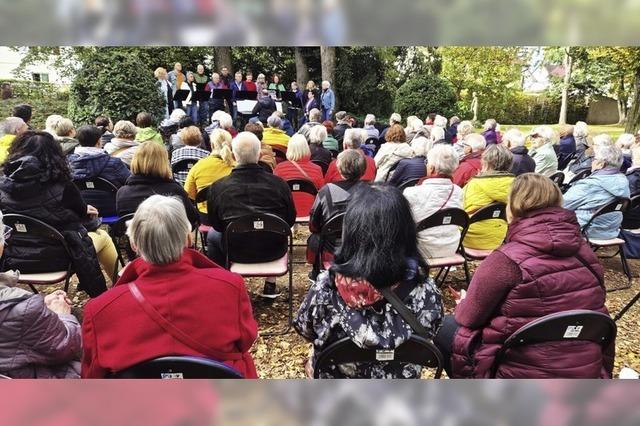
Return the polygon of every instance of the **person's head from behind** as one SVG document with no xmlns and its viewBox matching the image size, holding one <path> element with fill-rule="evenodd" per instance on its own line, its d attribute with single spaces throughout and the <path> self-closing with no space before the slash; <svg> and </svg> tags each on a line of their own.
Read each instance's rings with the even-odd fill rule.
<svg viewBox="0 0 640 426">
<path fill-rule="evenodd" d="M 115 124 L 113 132 L 114 133 L 114 137 L 119 139 L 133 141 L 137 133 L 137 129 L 135 125 L 131 122 L 126 120 L 120 120 Z"/>
<path fill-rule="evenodd" d="M 347 116 L 347 112 L 345 111 L 338 111 L 335 115 L 335 117 L 338 123 L 344 123 L 346 120 Z"/>
<path fill-rule="evenodd" d="M 627 133 L 623 133 L 625 134 L 620 135 L 616 141 L 615 146 L 623 151 L 623 153 L 628 153 L 635 142 L 635 137 L 633 134 Z"/>
<path fill-rule="evenodd" d="M 322 122 L 322 125 L 326 128 L 327 132 L 327 134 L 333 136 L 334 130 L 334 123 L 330 120 L 326 120 Z"/>
<path fill-rule="evenodd" d="M 321 146 L 327 137 L 327 131 L 325 127 L 321 125 L 316 125 L 311 128 L 309 132 L 309 143 Z"/>
<path fill-rule="evenodd" d="M 161 81 L 166 80 L 167 80 L 168 76 L 168 74 L 165 68 L 161 67 L 158 67 L 154 72 L 154 74 L 155 78 Z"/>
<path fill-rule="evenodd" d="M 153 117 L 150 113 L 144 112 L 142 112 L 137 115 L 136 120 L 136 124 L 138 128 L 148 128 L 152 126 L 153 124 Z"/>
<path fill-rule="evenodd" d="M 611 145 L 594 146 L 594 156 L 592 164 L 592 171 L 607 169 L 619 171 L 623 161 L 623 152 L 618 148 Z"/>
<path fill-rule="evenodd" d="M 459 164 L 459 161 L 456 152 L 452 146 L 445 144 L 439 144 L 431 148 L 427 154 L 427 176 L 432 177 L 439 176 L 452 177 Z"/>
<path fill-rule="evenodd" d="M 494 119 L 487 119 L 484 124 L 483 128 L 485 131 L 492 130 L 496 130 L 497 125 L 497 121 Z"/>
<path fill-rule="evenodd" d="M 270 116 L 269 116 L 267 120 L 267 124 L 269 128 L 280 129 L 282 124 L 282 120 L 278 114 L 275 113 Z"/>
<path fill-rule="evenodd" d="M 466 155 L 483 151 L 486 147 L 486 141 L 484 137 L 479 134 L 473 133 L 466 136 L 463 141 L 464 153 Z"/>
<path fill-rule="evenodd" d="M 63 119 L 64 118 L 60 115 L 56 114 L 52 114 L 47 117 L 45 123 L 45 131 L 55 136 L 56 134 L 55 129 L 57 126 L 59 121 Z"/>
<path fill-rule="evenodd" d="M 210 135 L 210 141 L 212 149 L 211 155 L 220 157 L 224 163 L 231 167 L 235 166 L 235 162 L 232 150 L 232 137 L 230 133 L 222 129 L 214 129 Z"/>
<path fill-rule="evenodd" d="M 573 130 L 573 134 L 575 138 L 585 138 L 589 136 L 589 131 L 587 123 L 582 121 L 578 121 L 574 126 Z"/>
<path fill-rule="evenodd" d="M 376 119 L 375 115 L 371 114 L 367 114 L 364 120 L 364 125 L 367 126 L 374 126 L 376 123 Z"/>
<path fill-rule="evenodd" d="M 203 145 L 203 140 L 202 133 L 198 127 L 194 126 L 190 126 L 185 128 L 180 131 L 180 138 L 183 143 L 187 146 L 197 147 Z"/>
<path fill-rule="evenodd" d="M 14 106 L 11 116 L 21 118 L 27 124 L 31 121 L 33 109 L 31 105 L 27 104 L 21 104 Z"/>
<path fill-rule="evenodd" d="M 316 123 L 320 122 L 322 118 L 322 114 L 320 110 L 316 108 L 313 108 L 309 113 L 309 120 L 312 122 L 316 122 Z"/>
<path fill-rule="evenodd" d="M 9 117 L 0 123 L 0 136 L 9 135 L 20 135 L 28 130 L 27 124 L 21 118 L 17 117 Z"/>
<path fill-rule="evenodd" d="M 443 127 L 436 126 L 434 125 L 430 131 L 430 139 L 434 142 L 441 141 L 445 139 L 445 131 Z"/>
<path fill-rule="evenodd" d="M 392 126 L 395 124 L 401 125 L 400 124 L 402 123 L 402 119 L 400 114 L 398 113 L 392 113 L 389 120 L 389 125 Z"/>
<path fill-rule="evenodd" d="M 447 121 L 446 117 L 440 115 L 436 115 L 435 119 L 434 120 L 434 126 L 439 127 L 444 129 L 447 125 Z"/>
<path fill-rule="evenodd" d="M 245 125 L 244 131 L 247 132 L 254 134 L 258 139 L 260 142 L 263 140 L 264 130 L 261 124 L 255 123 L 249 123 Z"/>
<path fill-rule="evenodd" d="M 238 166 L 254 164 L 258 163 L 260 155 L 261 142 L 255 134 L 249 131 L 245 131 L 238 134 L 232 141 L 232 150 Z"/>
<path fill-rule="evenodd" d="M 287 146 L 286 158 L 290 161 L 296 161 L 308 160 L 311 156 L 311 152 L 309 146 L 306 139 L 303 135 L 299 134 L 294 134 L 290 139 Z"/>
<path fill-rule="evenodd" d="M 558 186 L 546 176 L 534 173 L 524 173 L 516 178 L 513 183 L 508 197 L 507 210 L 507 218 L 510 223 L 515 220 L 525 217 L 534 212 L 545 208 L 562 207 L 563 201 L 563 196 Z"/>
<path fill-rule="evenodd" d="M 185 249 L 191 245 L 191 227 L 183 203 L 175 197 L 152 195 L 139 205 L 127 231 L 133 250 L 146 262 L 156 265 L 168 265 L 179 261 Z"/>
<path fill-rule="evenodd" d="M 461 121 L 459 117 L 457 116 L 452 116 L 449 120 L 449 124 L 450 126 L 454 126 L 459 125 Z"/>
<path fill-rule="evenodd" d="M 364 174 L 366 170 L 366 161 L 363 154 L 353 149 L 347 149 L 339 154 L 336 161 L 336 166 L 340 174 L 345 181 L 352 182 L 358 181 Z"/>
<path fill-rule="evenodd" d="M 416 132 L 422 129 L 423 127 L 423 123 L 421 119 L 419 117 L 415 116 L 410 116 L 408 117 L 407 118 L 407 128 L 408 132 Z M 384 137 L 388 142 L 388 137 Z"/>
<path fill-rule="evenodd" d="M 513 161 L 513 155 L 509 149 L 502 144 L 495 144 L 497 145 L 492 145 L 483 152 L 481 161 L 482 167 L 482 173 L 486 174 L 496 172 L 508 172 L 511 170 Z"/>
<path fill-rule="evenodd" d="M 411 147 L 414 153 L 415 157 L 426 157 L 430 149 L 433 145 L 429 139 L 422 137 L 416 137 L 412 142 Z"/>
<path fill-rule="evenodd" d="M 385 141 L 392 143 L 401 143 L 406 142 L 406 134 L 404 130 L 401 126 L 396 124 L 391 126 L 387 132 L 385 136 Z"/>
<path fill-rule="evenodd" d="M 560 138 L 564 138 L 568 137 L 573 136 L 574 128 L 575 127 L 569 124 L 565 124 L 560 126 L 558 131 Z"/>
<path fill-rule="evenodd" d="M 475 133 L 475 128 L 472 122 L 468 120 L 467 120 L 460 122 L 457 128 L 457 137 L 460 142 L 463 139 L 467 136 Z"/>
<path fill-rule="evenodd" d="M 73 123 L 70 119 L 62 117 L 60 120 L 56 121 L 52 129 L 59 138 L 71 137 L 75 137 L 76 133 L 75 127 Z"/>
<path fill-rule="evenodd" d="M 131 164 L 131 172 L 135 175 L 141 175 L 160 178 L 167 180 L 172 180 L 172 174 L 167 151 L 164 146 L 152 141 L 146 141 L 139 145 L 133 157 Z"/>
<path fill-rule="evenodd" d="M 109 117 L 105 116 L 99 116 L 95 118 L 94 124 L 99 128 L 100 128 L 103 133 L 107 131 L 113 131 L 113 123 Z"/>
<path fill-rule="evenodd" d="M 90 125 L 86 125 L 81 127 L 77 130 L 76 137 L 81 147 L 100 147 L 102 134 L 103 132 L 99 127 Z"/>
<path fill-rule="evenodd" d="M 358 129 L 346 129 L 344 134 L 343 141 L 343 149 L 346 150 L 352 149 L 355 150 L 359 150 L 362 144 L 364 143 L 365 139 L 363 132 Z"/>
<path fill-rule="evenodd" d="M 211 120 L 212 122 L 216 121 L 219 123 L 219 127 L 225 130 L 230 130 L 233 126 L 233 120 L 231 115 L 221 110 L 219 110 L 212 114 Z"/>
<path fill-rule="evenodd" d="M 4 174 L 9 176 L 21 165 L 12 163 L 25 157 L 33 157 L 39 160 L 43 170 L 45 170 L 50 181 L 55 182 L 65 182 L 71 180 L 70 170 L 66 159 L 63 154 L 61 146 L 50 133 L 46 132 L 32 131 L 27 131 L 16 137 L 9 149 L 7 159 L 3 164 Z"/>
<path fill-rule="evenodd" d="M 425 124 L 428 125 L 433 125 L 436 117 L 438 115 L 435 113 L 429 113 L 426 118 L 425 120 Z"/>
<path fill-rule="evenodd" d="M 361 185 L 352 197 L 345 214 L 343 226 L 342 244 L 337 253 L 331 271 L 347 277 L 364 279 L 376 288 L 385 288 L 401 282 L 405 277 L 408 259 L 417 257 L 416 229 L 409 205 L 402 193 L 393 185 Z"/>
<path fill-rule="evenodd" d="M 507 148 L 511 149 L 524 146 L 526 138 L 523 134 L 519 129 L 514 128 L 505 132 L 503 136 L 503 142 L 507 147 Z"/>
<path fill-rule="evenodd" d="M 179 108 L 175 108 L 170 115 L 169 119 L 171 122 L 178 123 L 182 117 L 186 116 L 186 115 L 185 111 Z"/>
</svg>

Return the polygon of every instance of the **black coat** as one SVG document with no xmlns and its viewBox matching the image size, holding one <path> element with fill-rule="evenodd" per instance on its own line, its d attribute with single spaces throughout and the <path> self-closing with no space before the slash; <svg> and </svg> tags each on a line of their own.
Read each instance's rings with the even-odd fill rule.
<svg viewBox="0 0 640 426">
<path fill-rule="evenodd" d="M 344 123 L 339 123 L 334 126 L 333 134 L 335 138 L 339 143 L 339 151 L 342 151 L 343 147 L 343 143 L 344 135 L 346 130 L 351 128 L 352 127 L 348 124 Z"/>
<path fill-rule="evenodd" d="M 528 149 L 525 147 L 516 147 L 511 150 L 513 157 L 513 162 L 511 172 L 513 174 L 516 176 L 526 173 L 531 173 L 535 171 L 536 166 L 535 162 L 528 154 Z"/>
<path fill-rule="evenodd" d="M 624 219 L 622 225 L 622 229 L 636 229 L 640 228 L 640 208 L 634 208 L 636 209 L 631 209 L 624 215 Z M 632 196 L 640 194 L 640 168 L 637 168 L 625 173 L 629 183 L 631 197 Z"/>
<path fill-rule="evenodd" d="M 260 98 L 257 103 L 254 107 L 252 113 L 253 116 L 258 116 L 258 118 L 262 123 L 266 123 L 268 118 L 276 111 L 276 105 L 274 100 L 269 96 L 265 96 Z"/>
</svg>

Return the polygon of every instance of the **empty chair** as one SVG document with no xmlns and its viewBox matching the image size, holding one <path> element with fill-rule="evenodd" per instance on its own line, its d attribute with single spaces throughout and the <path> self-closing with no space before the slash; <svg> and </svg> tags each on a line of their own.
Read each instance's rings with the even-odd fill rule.
<svg viewBox="0 0 640 426">
<path fill-rule="evenodd" d="M 103 224 L 110 225 L 114 223 L 118 220 L 116 205 L 116 195 L 118 188 L 116 185 L 101 177 L 92 179 L 80 180 L 74 180 L 74 183 L 80 192 L 83 198 L 86 203 L 92 205 L 98 210 Z"/>
<path fill-rule="evenodd" d="M 112 374 L 108 378 L 121 379 L 239 379 L 243 378 L 241 374 L 234 369 L 220 362 L 205 358 L 189 356 L 166 356 L 142 362 L 126 369 Z"/>
</svg>

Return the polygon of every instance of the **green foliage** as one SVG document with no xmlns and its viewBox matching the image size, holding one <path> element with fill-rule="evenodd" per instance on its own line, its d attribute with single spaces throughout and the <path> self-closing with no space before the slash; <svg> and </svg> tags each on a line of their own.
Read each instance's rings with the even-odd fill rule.
<svg viewBox="0 0 640 426">
<path fill-rule="evenodd" d="M 269 83 L 273 74 L 276 73 L 280 75 L 280 82 L 289 88 L 289 83 L 296 80 L 296 71 L 294 55 L 294 49 L 289 47 L 266 47 L 262 48 L 244 47 L 234 47 L 231 51 L 234 71 L 241 71 L 244 75 L 248 71 L 252 71 L 254 82 L 257 78 L 257 74 L 264 73 Z"/>
<path fill-rule="evenodd" d="M 13 97 L 5 100 L 0 100 L 0 117 L 4 118 L 11 115 L 14 106 L 25 103 L 30 104 L 33 108 L 33 115 L 31 123 L 34 128 L 43 129 L 48 116 L 54 114 L 66 115 L 68 110 L 69 94 L 67 90 L 62 90 L 58 87 L 52 84 L 39 82 L 18 80 L 2 80 L 0 83 L 10 83 L 12 88 Z"/>
<path fill-rule="evenodd" d="M 93 122 L 97 115 L 109 115 L 114 122 L 122 119 L 133 120 L 138 113 L 142 111 L 150 112 L 157 119 L 163 115 L 163 101 L 156 87 L 156 81 L 153 75 L 153 70 L 136 55 L 118 48 L 96 48 L 90 54 L 86 54 L 71 86 L 69 114 L 77 125 Z"/>
<path fill-rule="evenodd" d="M 394 110 L 399 113 L 404 117 L 412 115 L 416 115 L 421 118 L 425 118 L 430 113 L 437 113 L 449 117 L 457 113 L 457 98 L 454 90 L 449 82 L 436 75 L 421 75 L 407 80 L 397 91 L 394 104 Z"/>
<path fill-rule="evenodd" d="M 488 108 L 480 106 L 479 119 L 495 118 L 498 122 L 508 124 L 520 123 L 535 124 L 545 124 L 557 122 L 560 110 L 561 101 L 559 96 L 539 95 L 528 95 L 521 92 L 513 92 L 504 105 L 492 105 Z M 573 123 L 586 120 L 588 108 L 584 97 L 577 95 L 571 95 L 568 100 L 567 123 Z"/>
</svg>

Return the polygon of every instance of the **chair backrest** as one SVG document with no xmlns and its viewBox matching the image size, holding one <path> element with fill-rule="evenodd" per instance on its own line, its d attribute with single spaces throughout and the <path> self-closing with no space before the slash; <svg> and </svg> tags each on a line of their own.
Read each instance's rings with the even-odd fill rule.
<svg viewBox="0 0 640 426">
<path fill-rule="evenodd" d="M 172 165 L 172 172 L 174 175 L 177 173 L 190 171 L 191 169 L 199 160 L 200 159 L 184 159 L 179 161 Z"/>
<path fill-rule="evenodd" d="M 359 347 L 349 338 L 344 338 L 327 346 L 318 356 L 314 371 L 314 378 L 320 378 L 322 373 L 328 371 L 328 367 L 355 362 L 373 364 L 379 363 L 410 364 L 416 364 L 424 367 L 436 369 L 434 377 L 438 379 L 441 375 L 443 367 L 443 361 L 442 354 L 432 342 L 414 334 L 411 338 L 393 350 L 369 349 L 363 349 Z"/>
<path fill-rule="evenodd" d="M 186 356 L 168 356 L 157 358 L 143 362 L 116 373 L 109 376 L 109 378 L 126 379 L 239 379 L 243 378 L 241 374 L 234 369 L 220 362 L 200 357 Z"/>
<path fill-rule="evenodd" d="M 317 165 L 322 168 L 323 175 L 325 175 L 328 169 L 329 165 L 327 162 L 321 160 L 315 159 L 310 161 L 312 162 L 312 163 Z"/>
<path fill-rule="evenodd" d="M 329 241 L 333 241 L 337 245 L 341 241 L 343 224 L 345 213 L 343 212 L 330 218 L 322 227 L 320 231 L 320 235 L 318 247 L 315 254 L 315 259 L 313 267 L 314 272 L 319 272 L 322 267 L 323 254 L 326 250 Z"/>
<path fill-rule="evenodd" d="M 74 180 L 74 184 L 80 192 L 85 202 L 92 205 L 97 208 L 101 216 L 117 216 L 116 203 L 116 194 L 119 188 L 111 182 L 101 177 L 96 177 L 96 178 L 81 180 Z"/>
<path fill-rule="evenodd" d="M 279 235 L 285 238 L 290 245 L 292 242 L 292 234 L 291 227 L 281 218 L 273 214 L 256 212 L 255 214 L 245 215 L 234 219 L 230 221 L 225 230 L 223 237 L 224 250 L 226 254 L 226 265 L 228 269 L 235 258 L 234 251 L 241 249 L 246 241 L 243 239 L 249 236 L 253 239 L 260 239 L 270 235 Z M 264 253 L 265 257 L 271 257 L 272 253 Z M 254 259 L 255 263 L 260 263 L 261 259 Z"/>
<path fill-rule="evenodd" d="M 403 182 L 398 186 L 398 188 L 400 191 L 404 191 L 404 189 L 415 186 L 418 184 L 421 179 L 422 178 L 413 178 L 415 179 L 410 179 Z"/>
<path fill-rule="evenodd" d="M 588 169 L 586 169 L 582 171 L 574 175 L 574 176 L 568 183 L 569 187 L 570 186 L 576 182 L 591 175 L 592 171 L 593 170 Z"/>
<path fill-rule="evenodd" d="M 208 199 L 209 192 L 210 188 L 210 186 L 208 186 L 198 191 L 195 198 L 195 202 L 198 203 L 206 202 Z"/>
<path fill-rule="evenodd" d="M 118 221 L 111 225 L 109 229 L 109 234 L 114 244 L 114 245 L 120 254 L 123 248 L 129 261 L 135 259 L 137 256 L 131 247 L 129 239 L 126 234 L 128 227 L 128 223 L 134 218 L 134 212 L 123 216 L 118 219 Z"/>
<path fill-rule="evenodd" d="M 97 178 L 82 180 L 74 180 L 73 182 L 80 192 L 91 190 L 94 191 L 101 191 L 111 193 L 117 193 L 118 187 L 111 182 L 105 179 L 100 177 L 95 177 Z"/>
<path fill-rule="evenodd" d="M 286 181 L 292 193 L 305 193 L 310 195 L 314 197 L 317 195 L 318 191 L 314 184 L 310 181 L 305 179 L 291 179 Z"/>
<path fill-rule="evenodd" d="M 563 172 L 559 171 L 548 177 L 559 187 L 561 187 L 564 182 L 565 176 Z"/>
<path fill-rule="evenodd" d="M 506 221 L 506 204 L 497 202 L 486 206 L 478 210 L 470 216 L 469 226 L 470 225 L 481 221 L 495 219 L 500 219 Z"/>
<path fill-rule="evenodd" d="M 589 228 L 592 224 L 595 219 L 606 214 L 618 212 L 624 214 L 628 209 L 631 202 L 628 198 L 615 198 L 610 202 L 606 204 L 596 211 L 591 217 L 587 223 L 583 226 L 581 230 L 584 235 L 586 235 Z"/>
<path fill-rule="evenodd" d="M 470 222 L 470 219 L 468 215 L 464 210 L 457 208 L 445 208 L 447 209 L 442 209 L 434 213 L 430 216 L 417 223 L 416 232 L 420 232 L 432 228 L 449 225 L 454 225 L 462 228 L 462 232 L 466 232 Z M 463 234 L 461 238 L 465 238 Z"/>
<path fill-rule="evenodd" d="M 615 339 L 617 331 L 616 325 L 609 315 L 587 310 L 572 310 L 548 315 L 533 321 L 520 328 L 507 339 L 497 353 L 491 371 L 491 377 L 495 377 L 500 365 L 507 356 L 510 349 L 523 346 L 548 342 L 569 341 L 588 341 L 598 344 L 604 349 Z"/>
<path fill-rule="evenodd" d="M 563 171 L 576 156 L 576 152 L 573 153 L 569 154 L 559 154 L 558 157 L 558 169 Z"/>
<path fill-rule="evenodd" d="M 637 194 L 632 194 L 630 200 L 630 204 L 628 207 L 628 211 L 635 209 L 639 207 L 640 207 L 640 193 L 635 193 Z"/>
</svg>

